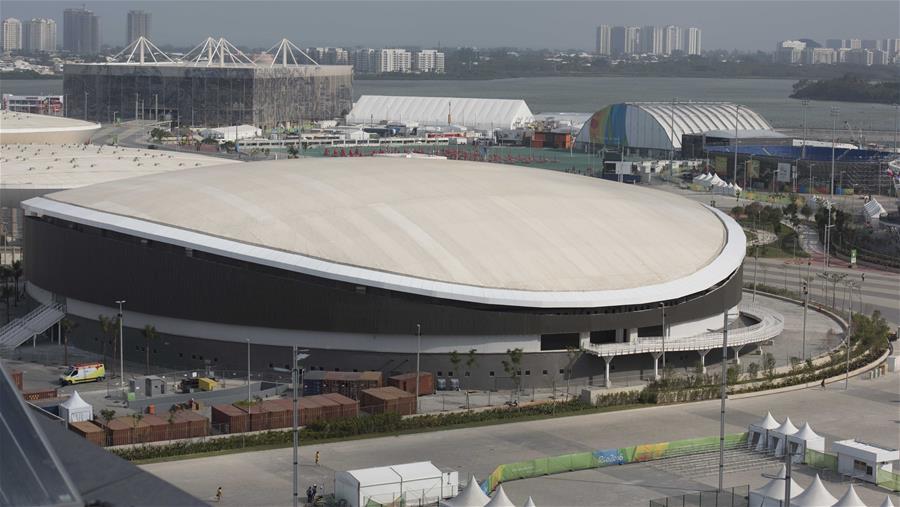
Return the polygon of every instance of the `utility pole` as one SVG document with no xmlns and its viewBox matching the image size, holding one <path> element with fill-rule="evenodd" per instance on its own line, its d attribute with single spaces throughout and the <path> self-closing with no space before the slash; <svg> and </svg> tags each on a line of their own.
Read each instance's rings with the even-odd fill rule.
<svg viewBox="0 0 900 507">
<path fill-rule="evenodd" d="M 84 94 L 84 108 L 83 106 L 84 112 L 84 121 L 87 121 L 88 103 L 88 93 L 85 89 Z"/>
<path fill-rule="evenodd" d="M 836 121 L 839 114 L 839 108 L 835 107 L 831 107 L 831 115 L 833 120 L 832 137 L 831 178 L 830 176 L 830 200 L 828 208 L 828 219 L 825 236 L 826 240 L 825 249 L 825 264 L 824 268 L 826 272 L 829 264 L 830 245 L 831 241 L 830 234 L 831 223 L 832 219 L 831 214 L 831 206 L 833 205 L 834 197 L 835 163 L 836 126 Z"/>
<path fill-rule="evenodd" d="M 805 151 L 807 136 L 807 128 L 806 115 L 809 101 L 805 99 L 801 101 L 802 105 L 803 131 L 803 139 L 801 147 L 801 159 L 805 159 Z"/>
<path fill-rule="evenodd" d="M 806 339 L 807 317 L 810 289 L 809 284 L 811 281 L 809 277 L 810 275 L 811 260 L 808 261 L 807 279 L 803 283 L 804 309 L 802 339 L 802 359 L 806 361 Z"/>
<path fill-rule="evenodd" d="M 123 392 L 123 397 L 126 397 L 124 380 L 125 376 L 124 365 L 124 337 L 123 328 L 124 330 L 123 321 L 123 306 L 126 302 L 124 299 L 115 301 L 119 308 L 118 315 L 119 326 L 120 344 L 119 350 L 120 354 L 120 386 Z"/>
<path fill-rule="evenodd" d="M 660 301 L 660 305 L 662 316 L 662 328 L 661 332 L 662 336 L 662 364 L 663 372 L 665 372 L 666 364 L 666 351 L 665 347 L 666 343 L 666 316 L 665 303 Z"/>
<path fill-rule="evenodd" d="M 728 308 L 723 303 L 723 319 L 724 323 L 723 332 L 722 359 L 721 384 L 720 399 L 721 397 L 720 420 L 719 464 L 718 475 L 718 490 L 722 492 L 724 483 L 724 460 L 725 426 L 726 401 L 727 391 L 727 361 L 728 339 L 727 335 L 728 319 Z"/>
<path fill-rule="evenodd" d="M 416 356 L 416 388 L 415 392 L 416 396 L 416 412 L 419 412 L 420 379 L 420 360 L 421 338 L 421 324 L 416 324 L 417 347 Z"/>
<path fill-rule="evenodd" d="M 738 165 L 738 151 L 739 135 L 738 131 L 739 125 L 739 118 L 740 104 L 736 104 L 735 121 L 734 158 L 734 178 L 737 179 Z"/>
<path fill-rule="evenodd" d="M 248 411 L 251 401 L 251 385 L 250 378 L 251 374 L 250 361 L 250 340 L 249 338 L 246 340 L 247 344 L 247 393 Z"/>
<path fill-rule="evenodd" d="M 846 354 L 845 389 L 846 390 L 850 389 L 849 388 L 850 355 L 852 333 L 853 325 L 853 321 L 852 296 L 851 301 L 849 316 L 848 327 L 846 339 L 846 345 L 847 349 Z"/>
<path fill-rule="evenodd" d="M 785 478 L 785 484 L 784 507 L 790 507 L 791 497 L 791 483 L 793 454 L 790 451 L 790 442 L 785 442 L 785 471 L 786 469 Z"/>
<path fill-rule="evenodd" d="M 297 346 L 295 344 L 292 348 L 292 404 L 293 422 L 292 421 L 293 444 L 293 507 L 299 507 L 299 465 L 298 450 L 299 442 L 298 399 L 298 379 L 299 375 Z"/>
</svg>

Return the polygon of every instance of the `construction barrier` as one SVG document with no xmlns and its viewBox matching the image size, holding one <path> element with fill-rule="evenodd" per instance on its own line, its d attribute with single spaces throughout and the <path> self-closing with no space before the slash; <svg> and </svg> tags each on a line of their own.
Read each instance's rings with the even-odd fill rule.
<svg viewBox="0 0 900 507">
<path fill-rule="evenodd" d="M 704 452 L 718 448 L 719 437 L 702 437 L 696 438 L 618 448 L 607 449 L 549 457 L 499 465 L 481 485 L 484 492 L 490 494 L 500 483 L 517 480 L 608 466 L 642 462 L 687 455 L 699 452 Z M 732 447 L 747 443 L 748 432 L 725 436 L 725 447 Z"/>
<path fill-rule="evenodd" d="M 881 487 L 896 492 L 900 491 L 900 474 L 889 471 L 888 470 L 878 469 L 876 476 L 876 484 Z"/>
</svg>

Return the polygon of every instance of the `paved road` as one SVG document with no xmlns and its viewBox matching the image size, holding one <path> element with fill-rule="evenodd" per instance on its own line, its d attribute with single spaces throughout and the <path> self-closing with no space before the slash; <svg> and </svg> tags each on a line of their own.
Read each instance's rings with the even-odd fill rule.
<svg viewBox="0 0 900 507">
<path fill-rule="evenodd" d="M 301 451 L 301 489 L 314 482 L 324 485 L 327 491 L 332 491 L 334 471 L 431 459 L 440 468 L 459 470 L 462 477 L 473 473 L 483 480 L 498 464 L 553 455 L 685 438 L 716 435 L 719 427 L 719 401 L 688 404 L 502 425 L 336 443 L 305 447 Z M 856 437 L 883 445 L 897 447 L 898 423 L 898 374 L 874 380 L 853 379 L 847 392 L 837 383 L 824 390 L 816 389 L 729 401 L 726 432 L 739 432 L 770 410 L 779 419 L 789 415 L 795 423 L 809 420 L 816 431 L 826 437 L 828 446 L 834 439 Z M 291 488 L 291 449 L 277 449 L 147 465 L 142 468 L 201 498 L 209 498 L 220 484 L 225 487 L 224 505 L 284 505 L 289 501 Z M 615 478 L 619 482 L 639 482 L 645 498 L 632 498 L 630 503 L 646 505 L 647 500 L 677 491 L 696 489 L 696 483 L 689 479 L 667 483 L 666 487 L 655 487 L 653 476 Z M 565 482 L 564 490 L 572 494 L 568 504 L 595 505 L 617 505 L 599 500 L 597 483 Z M 528 493 L 544 500 L 540 505 L 559 505 L 567 503 L 550 502 L 538 488 Z M 525 492 L 517 490 L 513 500 L 522 505 Z M 311 464 L 315 451 L 321 452 L 321 465 Z M 588 499 L 583 504 L 577 498 Z"/>
</svg>

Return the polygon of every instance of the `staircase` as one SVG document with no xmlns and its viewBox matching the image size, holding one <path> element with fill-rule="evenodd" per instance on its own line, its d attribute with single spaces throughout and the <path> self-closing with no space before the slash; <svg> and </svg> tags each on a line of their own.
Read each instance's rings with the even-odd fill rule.
<svg viewBox="0 0 900 507">
<path fill-rule="evenodd" d="M 24 316 L 11 321 L 0 329 L 0 352 L 12 350 L 23 344 L 34 336 L 44 332 L 64 318 L 65 314 L 65 307 L 59 303 L 54 303 L 47 305 L 42 305 Z"/>
<path fill-rule="evenodd" d="M 717 444 L 693 453 L 655 461 L 650 466 L 672 473 L 684 476 L 697 477 L 713 475 L 718 473 L 719 452 Z M 745 443 L 739 445 L 725 448 L 725 473 L 742 472 L 760 470 L 776 466 L 785 461 L 764 452 L 751 451 Z"/>
</svg>

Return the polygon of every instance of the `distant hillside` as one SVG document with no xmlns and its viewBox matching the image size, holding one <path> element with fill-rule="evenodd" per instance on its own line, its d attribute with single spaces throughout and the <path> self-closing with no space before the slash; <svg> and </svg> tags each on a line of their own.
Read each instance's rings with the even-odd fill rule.
<svg viewBox="0 0 900 507">
<path fill-rule="evenodd" d="M 867 81 L 851 74 L 847 74 L 842 77 L 817 81 L 801 80 L 793 85 L 793 92 L 789 97 L 803 99 L 891 104 L 900 103 L 900 81 Z"/>
</svg>

